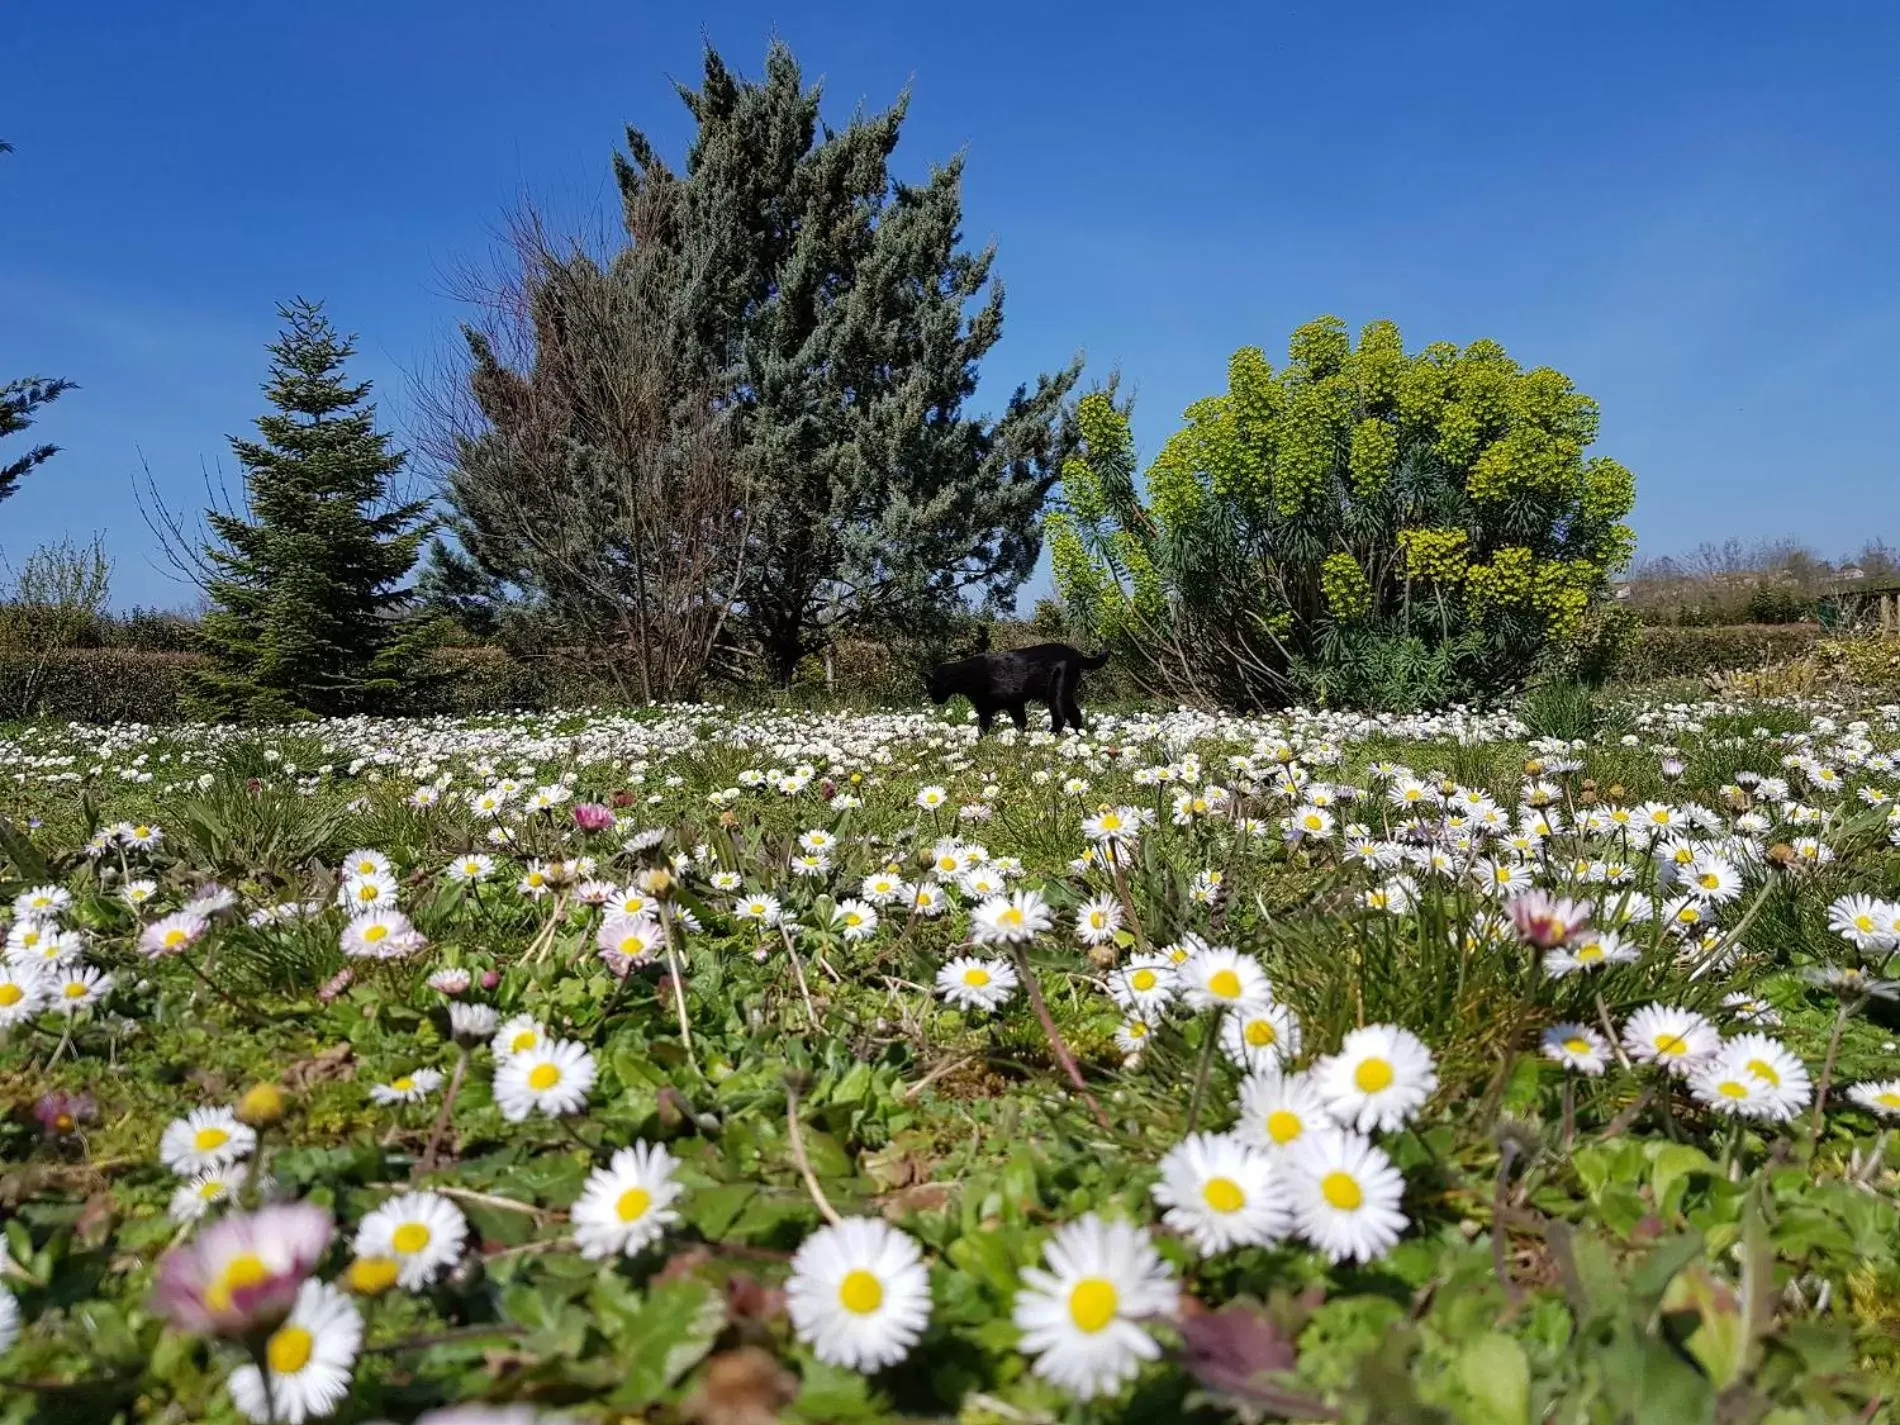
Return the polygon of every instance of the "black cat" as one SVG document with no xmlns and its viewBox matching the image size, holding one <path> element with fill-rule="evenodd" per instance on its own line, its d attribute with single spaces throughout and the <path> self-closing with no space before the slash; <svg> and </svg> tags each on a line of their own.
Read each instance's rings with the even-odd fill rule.
<svg viewBox="0 0 1900 1425">
<path fill-rule="evenodd" d="M 1107 651 L 1091 658 L 1070 645 L 1047 643 L 1005 652 L 991 652 L 935 666 L 928 675 L 929 696 L 939 704 L 960 693 L 976 708 L 980 735 L 988 731 L 997 712 L 1006 710 L 1017 729 L 1026 729 L 1026 704 L 1032 700 L 1043 702 L 1051 711 L 1053 732 L 1062 733 L 1065 723 L 1079 731 L 1086 725 L 1076 696 L 1081 672 L 1102 667 L 1109 659 Z"/>
</svg>

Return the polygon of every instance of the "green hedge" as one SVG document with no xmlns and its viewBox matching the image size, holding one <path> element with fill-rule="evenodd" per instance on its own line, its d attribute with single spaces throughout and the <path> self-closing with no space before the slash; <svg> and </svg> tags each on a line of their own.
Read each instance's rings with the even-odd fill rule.
<svg viewBox="0 0 1900 1425">
<path fill-rule="evenodd" d="M 1630 682 L 1755 668 L 1796 657 L 1811 650 L 1824 631 L 1816 624 L 1747 624 L 1703 627 L 1644 627 L 1637 630 L 1615 672 L 1620 680 Z"/>
<path fill-rule="evenodd" d="M 183 720 L 193 672 L 204 664 L 201 654 L 147 652 L 123 649 L 78 649 L 39 654 L 0 649 L 0 721 L 45 718 L 59 721 L 164 723 Z M 446 649 L 435 655 L 442 681 L 411 711 L 469 713 L 576 706 L 620 700 L 608 681 L 591 677 L 580 667 L 521 663 L 492 648 Z"/>
</svg>

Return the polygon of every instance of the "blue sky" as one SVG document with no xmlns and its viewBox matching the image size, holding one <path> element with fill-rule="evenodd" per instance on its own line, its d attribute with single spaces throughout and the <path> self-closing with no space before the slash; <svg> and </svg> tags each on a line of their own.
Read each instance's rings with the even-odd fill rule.
<svg viewBox="0 0 1900 1425">
<path fill-rule="evenodd" d="M 1600 449 L 1636 470 L 1643 550 L 1668 553 L 1710 538 L 1796 535 L 1832 555 L 1899 532 L 1892 412 L 1900 390 L 1900 144 L 1900 11 L 1877 5 L 1635 4 L 1568 6 L 664 4 L 594 0 L 334 0 L 321 4 L 92 2 L 24 7 L 9 18 L 0 134 L 18 147 L 0 166 L 0 374 L 55 373 L 81 382 L 37 427 L 65 450 L 0 507 L 0 551 L 15 561 L 38 541 L 103 531 L 117 562 L 117 603 L 189 601 L 155 566 L 130 490 L 142 459 L 175 501 L 202 502 L 201 468 L 230 461 L 223 437 L 250 428 L 277 300 L 319 296 L 359 341 L 387 423 L 404 429 L 414 383 L 454 351 L 456 270 L 486 257 L 504 209 L 526 194 L 577 218 L 614 211 L 609 156 L 630 121 L 679 157 L 689 128 L 668 79 L 694 79 L 704 39 L 752 74 L 775 32 L 825 84 L 831 117 L 915 91 L 899 164 L 908 174 L 964 149 L 968 238 L 999 244 L 1007 331 L 986 370 L 985 401 L 1079 350 L 1137 392 L 1136 436 L 1152 453 L 1189 402 L 1218 388 L 1231 350 L 1255 342 L 1277 357 L 1292 326 L 1322 312 L 1399 321 L 1410 344 L 1494 336 L 1526 363 L 1558 365 L 1603 404 Z"/>
</svg>

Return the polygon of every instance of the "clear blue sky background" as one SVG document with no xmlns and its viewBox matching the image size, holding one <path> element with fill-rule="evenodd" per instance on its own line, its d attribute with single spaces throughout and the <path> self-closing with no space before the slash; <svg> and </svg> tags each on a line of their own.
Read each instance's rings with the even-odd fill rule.
<svg viewBox="0 0 1900 1425">
<path fill-rule="evenodd" d="M 0 373 L 47 372 L 82 382 L 39 427 L 66 449 L 0 508 L 0 549 L 15 561 L 38 541 L 103 530 L 118 561 L 117 603 L 186 601 L 156 568 L 129 492 L 142 455 L 172 498 L 190 504 L 230 433 L 249 430 L 278 299 L 317 296 L 361 339 L 360 372 L 376 380 L 386 422 L 404 428 L 411 381 L 454 349 L 453 273 L 486 255 L 504 208 L 527 194 L 575 216 L 614 210 L 608 159 L 629 120 L 679 156 L 688 128 L 668 78 L 695 79 L 703 37 L 752 74 L 776 31 L 825 85 L 832 116 L 915 89 L 899 165 L 909 173 L 966 149 L 968 238 L 999 243 L 1007 331 L 986 372 L 985 401 L 1081 349 L 1097 374 L 1118 366 L 1137 394 L 1136 435 L 1152 453 L 1188 402 L 1217 388 L 1231 349 L 1256 342 L 1277 357 L 1292 326 L 1321 312 L 1399 321 L 1409 342 L 1494 336 L 1527 363 L 1558 365 L 1604 406 L 1600 447 L 1638 472 L 1643 549 L 1669 553 L 1708 538 L 1795 535 L 1834 555 L 1899 530 L 1893 412 L 1900 401 L 1900 83 L 1900 12 L 1888 4 L 1300 5 L 609 3 L 605 0 L 327 0 L 320 4 L 89 2 L 11 7 L 0 130 L 19 150 L 0 162 Z"/>
</svg>

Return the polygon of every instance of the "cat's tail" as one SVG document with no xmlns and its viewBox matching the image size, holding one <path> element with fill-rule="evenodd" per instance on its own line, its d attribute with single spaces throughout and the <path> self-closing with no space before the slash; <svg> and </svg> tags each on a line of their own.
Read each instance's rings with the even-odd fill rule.
<svg viewBox="0 0 1900 1425">
<path fill-rule="evenodd" d="M 1093 657 L 1083 655 L 1080 659 L 1080 666 L 1085 670 L 1092 670 L 1101 668 L 1109 661 L 1110 653 L 1106 650 Z"/>
</svg>

